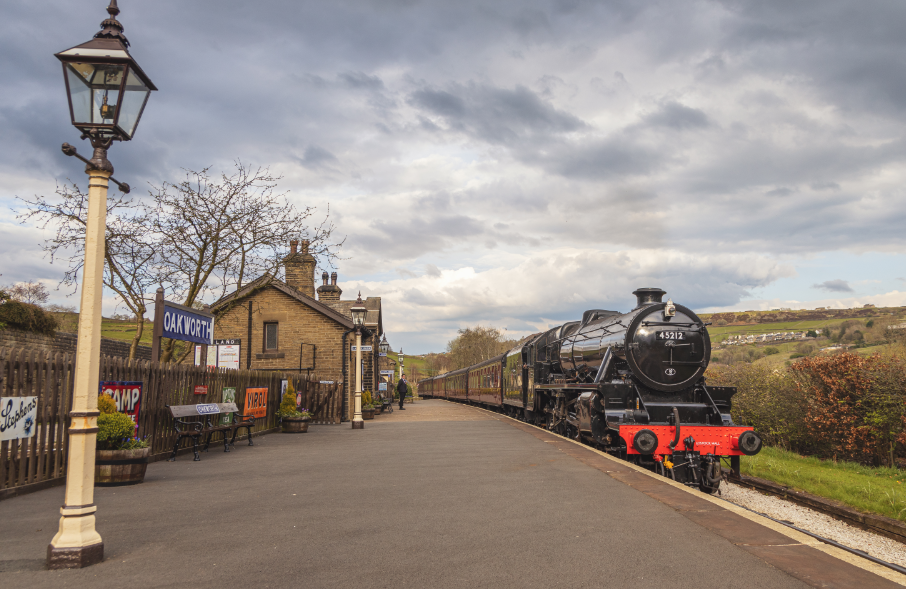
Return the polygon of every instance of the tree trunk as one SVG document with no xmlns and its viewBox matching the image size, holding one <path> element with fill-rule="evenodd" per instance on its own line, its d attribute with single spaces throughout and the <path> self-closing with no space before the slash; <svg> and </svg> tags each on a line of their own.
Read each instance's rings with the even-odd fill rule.
<svg viewBox="0 0 906 589">
<path fill-rule="evenodd" d="M 133 339 L 130 347 L 128 359 L 133 360 L 135 359 L 137 348 L 143 334 L 144 320 L 144 315 L 135 314 L 136 328 L 136 334 Z"/>
</svg>

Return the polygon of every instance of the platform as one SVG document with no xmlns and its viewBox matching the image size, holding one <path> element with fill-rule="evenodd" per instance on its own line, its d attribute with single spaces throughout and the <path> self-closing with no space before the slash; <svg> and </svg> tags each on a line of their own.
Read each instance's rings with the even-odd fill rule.
<svg viewBox="0 0 906 589">
<path fill-rule="evenodd" d="M 144 485 L 97 489 L 98 529 L 106 544 L 106 561 L 85 570 L 43 571 L 43 554 L 57 526 L 62 487 L 0 501 L 0 585 L 12 587 L 245 587 L 425 588 L 536 587 L 702 588 L 897 587 L 900 575 L 823 545 L 722 502 L 699 496 L 574 443 L 513 420 L 478 409 L 438 400 L 423 400 L 367 422 L 364 430 L 352 431 L 348 425 L 312 426 L 307 434 L 268 434 L 251 447 L 240 444 L 228 455 L 213 449 L 197 463 L 188 458 L 151 464 Z"/>
</svg>

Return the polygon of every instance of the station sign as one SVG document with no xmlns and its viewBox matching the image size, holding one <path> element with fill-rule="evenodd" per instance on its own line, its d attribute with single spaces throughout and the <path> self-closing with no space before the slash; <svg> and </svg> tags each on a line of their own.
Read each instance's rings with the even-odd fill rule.
<svg viewBox="0 0 906 589">
<path fill-rule="evenodd" d="M 36 422 L 37 418 L 38 396 L 30 397 L 0 397 L 0 441 L 7 441 L 22 438 L 29 438 L 35 435 L 37 427 Z"/>
<path fill-rule="evenodd" d="M 381 370 L 380 373 L 382 375 L 389 375 L 391 376 L 395 374 L 395 370 L 391 370 L 393 369 L 389 370 Z"/>
<path fill-rule="evenodd" d="M 373 346 L 361 346 L 361 351 L 365 352 L 369 352 L 373 351 Z M 350 347 L 353 352 L 358 351 L 357 346 L 354 345 Z"/>
<path fill-rule="evenodd" d="M 164 300 L 163 327 L 162 336 L 173 339 L 209 345 L 213 344 L 214 318 L 211 314 Z"/>
</svg>

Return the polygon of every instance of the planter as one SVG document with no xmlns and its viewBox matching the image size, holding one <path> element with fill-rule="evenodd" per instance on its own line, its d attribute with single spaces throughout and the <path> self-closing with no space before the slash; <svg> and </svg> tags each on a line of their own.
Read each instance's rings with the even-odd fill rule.
<svg viewBox="0 0 906 589">
<path fill-rule="evenodd" d="M 149 459 L 151 448 L 147 448 L 127 450 L 96 450 L 95 486 L 117 486 L 138 484 L 143 482 Z"/>
<path fill-rule="evenodd" d="M 373 409 L 364 409 L 363 408 L 362 413 L 363 420 L 371 420 L 374 418 L 375 410 Z"/>
<path fill-rule="evenodd" d="M 306 417 L 296 418 L 290 417 L 284 417 L 282 420 L 282 433 L 304 433 L 308 431 L 308 426 L 311 418 Z"/>
<path fill-rule="evenodd" d="M 383 407 L 381 406 L 376 406 L 374 410 L 375 417 L 376 416 L 382 414 L 383 410 Z"/>
</svg>

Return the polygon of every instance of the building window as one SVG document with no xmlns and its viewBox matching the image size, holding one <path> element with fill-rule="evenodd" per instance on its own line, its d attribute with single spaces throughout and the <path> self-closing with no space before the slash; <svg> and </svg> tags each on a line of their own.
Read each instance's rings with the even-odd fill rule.
<svg viewBox="0 0 906 589">
<path fill-rule="evenodd" d="M 278 350 L 278 323 L 274 322 L 275 323 L 264 323 L 264 350 L 267 351 Z"/>
</svg>

